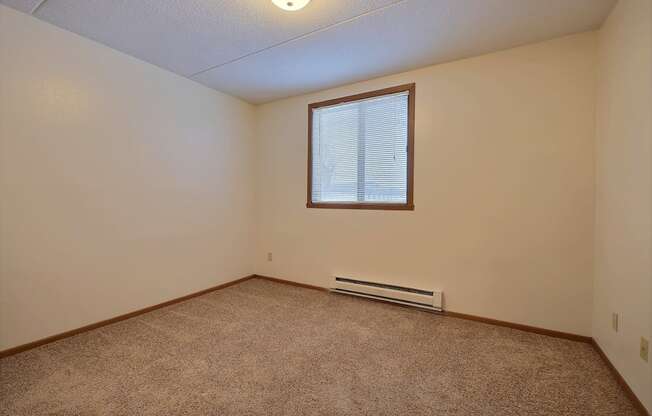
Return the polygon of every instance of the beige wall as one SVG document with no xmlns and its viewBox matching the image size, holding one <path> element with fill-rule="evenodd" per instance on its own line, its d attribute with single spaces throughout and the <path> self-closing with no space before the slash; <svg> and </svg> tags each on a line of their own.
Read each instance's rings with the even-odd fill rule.
<svg viewBox="0 0 652 416">
<path fill-rule="evenodd" d="M 255 107 L 4 7 L 0 8 L 0 350 L 105 319 L 256 272 L 326 287 L 335 273 L 445 291 L 446 309 L 595 337 L 649 409 L 651 368 L 638 358 L 638 338 L 652 333 L 652 227 L 651 114 L 650 1 L 621 0 L 599 35 L 588 33 L 386 77 Z M 328 210 L 305 209 L 307 103 L 409 82 L 417 83 L 415 212 Z M 610 331 L 610 312 L 621 313 L 621 332 Z M 597 191 L 594 196 L 594 143 L 597 123 Z M 265 261 L 267 251 L 275 254 L 272 262 Z"/>
<path fill-rule="evenodd" d="M 593 168 L 596 44 L 596 33 L 587 33 L 391 76 L 313 94 L 277 101 L 258 108 L 258 156 L 259 240 L 256 256 L 256 273 L 327 287 L 332 275 L 336 274 L 443 290 L 449 310 L 586 335 L 591 334 L 594 177 Z M 306 209 L 307 104 L 312 102 L 416 81 L 415 212 Z M 273 262 L 266 262 L 266 252 L 273 252 Z"/>
<path fill-rule="evenodd" d="M 648 409 L 652 410 L 652 366 L 639 358 L 640 337 L 644 336 L 649 340 L 652 334 L 652 103 L 652 0 L 620 0 L 600 32 L 596 162 L 597 183 L 596 192 L 596 228 L 593 336 Z M 620 327 L 618 333 L 611 330 L 611 315 L 614 311 L 620 314 Z"/>
<path fill-rule="evenodd" d="M 177 297 L 253 273 L 253 130 L 254 107 L 0 5 L 0 310 L 0 350 Z"/>
</svg>

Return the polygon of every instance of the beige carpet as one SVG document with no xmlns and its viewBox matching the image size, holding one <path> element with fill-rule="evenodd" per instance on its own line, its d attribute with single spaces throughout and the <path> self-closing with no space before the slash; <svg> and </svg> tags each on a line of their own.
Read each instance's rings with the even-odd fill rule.
<svg viewBox="0 0 652 416">
<path fill-rule="evenodd" d="M 14 356 L 0 360 L 0 415 L 434 415 L 637 415 L 634 408 L 590 345 L 437 315 L 401 307 L 254 279 L 201 297 Z"/>
</svg>

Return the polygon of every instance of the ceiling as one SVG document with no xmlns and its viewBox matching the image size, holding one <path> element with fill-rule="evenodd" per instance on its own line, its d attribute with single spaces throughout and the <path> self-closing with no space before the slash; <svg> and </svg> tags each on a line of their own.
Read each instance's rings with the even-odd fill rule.
<svg viewBox="0 0 652 416">
<path fill-rule="evenodd" d="M 598 28 L 614 5 L 615 0 L 313 0 L 300 12 L 285 12 L 267 0 L 0 0 L 4 4 L 143 60 L 252 103 L 261 103 L 429 65 L 482 54 L 507 48 Z"/>
</svg>

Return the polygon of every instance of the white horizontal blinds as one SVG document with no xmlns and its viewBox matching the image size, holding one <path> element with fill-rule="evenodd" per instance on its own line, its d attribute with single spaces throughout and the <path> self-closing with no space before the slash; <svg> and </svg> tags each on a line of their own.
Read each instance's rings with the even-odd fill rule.
<svg viewBox="0 0 652 416">
<path fill-rule="evenodd" d="M 313 110 L 313 202 L 335 202 L 339 201 L 352 202 L 357 201 L 358 144 L 360 109 L 357 103 L 317 109 Z"/>
<path fill-rule="evenodd" d="M 394 94 L 327 107 L 313 109 L 312 156 L 312 202 L 328 202 L 407 203 L 408 91 Z"/>
<path fill-rule="evenodd" d="M 390 96 L 368 102 L 362 105 L 365 110 L 365 133 L 363 139 L 365 146 L 365 152 L 364 165 L 365 169 L 364 186 L 365 202 L 376 202 L 407 203 L 407 172 L 408 118 L 408 94 L 404 94 Z"/>
</svg>

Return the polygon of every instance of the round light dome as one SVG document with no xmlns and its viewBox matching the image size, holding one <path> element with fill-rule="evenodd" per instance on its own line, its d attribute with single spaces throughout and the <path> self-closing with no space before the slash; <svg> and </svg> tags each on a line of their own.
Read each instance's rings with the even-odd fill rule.
<svg viewBox="0 0 652 416">
<path fill-rule="evenodd" d="M 301 9 L 305 7 L 311 0 L 272 0 L 273 3 L 280 8 L 287 11 L 296 11 Z"/>
</svg>

